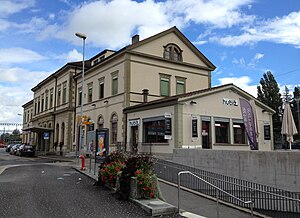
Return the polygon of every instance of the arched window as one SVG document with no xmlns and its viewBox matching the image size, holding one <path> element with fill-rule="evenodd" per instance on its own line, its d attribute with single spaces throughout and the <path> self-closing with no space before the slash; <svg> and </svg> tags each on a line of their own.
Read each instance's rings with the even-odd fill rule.
<svg viewBox="0 0 300 218">
<path fill-rule="evenodd" d="M 117 114 L 113 113 L 115 114 L 112 114 L 111 119 L 111 142 L 112 144 L 116 144 L 117 142 L 117 131 L 118 119 Z"/>
<path fill-rule="evenodd" d="M 104 119 L 102 115 L 100 115 L 97 122 L 98 126 L 98 129 L 100 129 L 104 128 Z"/>
<path fill-rule="evenodd" d="M 171 43 L 165 46 L 164 47 L 164 58 L 175 61 L 177 62 L 182 61 L 182 50 L 175 44 Z"/>
</svg>

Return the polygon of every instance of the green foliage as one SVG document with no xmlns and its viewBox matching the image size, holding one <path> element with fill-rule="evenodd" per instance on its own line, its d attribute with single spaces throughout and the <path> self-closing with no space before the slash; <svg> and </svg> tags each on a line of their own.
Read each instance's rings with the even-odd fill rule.
<svg viewBox="0 0 300 218">
<path fill-rule="evenodd" d="M 105 158 L 104 162 L 99 168 L 99 177 L 98 181 L 100 185 L 101 184 L 110 183 L 111 187 L 115 187 L 118 180 L 118 188 L 117 192 L 119 195 L 119 197 L 126 200 L 130 197 L 130 187 L 131 177 L 136 176 L 136 172 L 141 172 L 140 175 L 144 175 L 139 177 L 140 181 L 145 187 L 141 188 L 144 197 L 152 197 L 157 196 L 150 193 L 155 193 L 155 181 L 153 185 L 153 176 L 152 171 L 153 165 L 152 158 L 148 156 L 144 155 L 131 155 L 127 156 L 122 153 L 117 152 L 113 152 Z"/>
<path fill-rule="evenodd" d="M 113 152 L 108 155 L 107 156 L 104 160 L 103 164 L 109 164 L 109 163 L 118 161 L 121 162 L 125 162 L 126 158 L 124 154 L 125 153 L 117 152 Z"/>
<path fill-rule="evenodd" d="M 135 173 L 135 175 L 137 179 L 137 188 L 139 193 L 141 193 L 141 198 L 147 199 L 157 197 L 157 186 L 155 178 L 152 174 L 148 173 L 145 173 L 145 172 L 141 170 L 137 170 Z"/>
<path fill-rule="evenodd" d="M 292 100 L 291 108 L 295 122 L 296 126 L 297 126 L 298 134 L 294 136 L 294 140 L 300 140 L 300 113 L 299 115 L 300 111 L 300 88 L 299 86 L 294 88 L 293 97 L 293 102 Z"/>
<path fill-rule="evenodd" d="M 258 85 L 257 88 L 257 99 L 268 106 L 276 111 L 272 118 L 273 119 L 274 133 L 274 137 L 276 138 L 280 137 L 281 125 L 280 117 L 281 113 L 282 105 L 282 100 L 280 92 L 280 89 L 274 77 L 270 71 L 266 72 L 268 73 L 263 74 L 263 78 L 261 78 L 259 87 Z"/>
<path fill-rule="evenodd" d="M 103 165 L 103 166 L 99 171 L 99 177 L 103 183 L 107 182 L 112 186 L 110 187 L 115 187 L 118 175 L 120 174 L 124 167 L 124 162 L 116 161 L 115 161 L 108 163 Z"/>
</svg>

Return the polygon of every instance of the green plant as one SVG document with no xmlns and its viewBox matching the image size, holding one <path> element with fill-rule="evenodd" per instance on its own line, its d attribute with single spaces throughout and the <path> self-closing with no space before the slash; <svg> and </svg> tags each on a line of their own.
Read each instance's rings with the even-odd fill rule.
<svg viewBox="0 0 300 218">
<path fill-rule="evenodd" d="M 125 166 L 123 162 L 117 161 L 113 161 L 113 162 L 105 164 L 103 166 L 99 171 L 99 178 L 103 184 L 108 183 L 114 188 L 116 184 L 117 178 L 120 174 L 124 167 Z"/>
<path fill-rule="evenodd" d="M 119 194 L 120 198 L 127 200 L 130 196 L 130 183 L 131 177 L 134 177 L 137 170 L 140 169 L 144 172 L 148 173 L 152 172 L 152 169 L 153 165 L 152 160 L 149 156 L 141 155 L 132 155 L 127 158 L 125 162 L 125 167 L 122 172 L 121 176 L 119 177 L 120 187 Z"/>
<path fill-rule="evenodd" d="M 137 170 L 135 173 L 135 174 L 137 181 L 137 189 L 141 196 L 141 198 L 147 199 L 157 197 L 157 186 L 155 178 L 153 174 L 149 173 L 145 173 L 145 172 L 141 170 Z"/>
</svg>

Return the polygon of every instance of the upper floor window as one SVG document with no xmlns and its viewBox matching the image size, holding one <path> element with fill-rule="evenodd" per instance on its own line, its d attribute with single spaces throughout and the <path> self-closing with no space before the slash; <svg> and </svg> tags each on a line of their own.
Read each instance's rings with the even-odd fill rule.
<svg viewBox="0 0 300 218">
<path fill-rule="evenodd" d="M 60 105 L 61 99 L 61 88 L 59 85 L 57 93 L 57 105 Z"/>
<path fill-rule="evenodd" d="M 82 103 L 82 88 L 80 88 L 82 87 L 78 88 L 78 105 L 81 105 Z"/>
<path fill-rule="evenodd" d="M 34 113 L 36 116 L 37 112 L 37 100 L 35 100 Z"/>
<path fill-rule="evenodd" d="M 67 84 L 66 81 L 63 85 L 63 94 L 62 98 L 63 98 L 62 102 L 63 104 L 67 102 Z"/>
<path fill-rule="evenodd" d="M 185 79 L 186 80 L 185 78 L 176 77 L 176 94 L 184 94 L 186 91 Z"/>
<path fill-rule="evenodd" d="M 40 99 L 38 99 L 38 113 L 40 113 Z"/>
<path fill-rule="evenodd" d="M 44 94 L 42 94 L 41 107 L 41 112 L 45 111 L 44 110 Z"/>
<path fill-rule="evenodd" d="M 163 96 L 170 96 L 170 76 L 168 75 L 161 74 L 160 77 L 160 95 Z"/>
<path fill-rule="evenodd" d="M 112 78 L 112 95 L 114 95 L 118 94 L 118 71 L 115 72 L 111 74 Z"/>
<path fill-rule="evenodd" d="M 164 58 L 178 62 L 178 61 L 182 61 L 182 51 L 176 44 L 170 43 L 172 44 L 169 44 L 165 46 L 164 47 Z"/>
<path fill-rule="evenodd" d="M 93 83 L 89 83 L 88 86 L 88 102 L 92 102 L 93 87 Z"/>
<path fill-rule="evenodd" d="M 49 107 L 52 108 L 53 106 L 53 89 L 51 89 L 50 92 L 50 102 Z"/>
<path fill-rule="evenodd" d="M 45 104 L 45 110 L 49 109 L 48 108 L 48 92 L 46 93 Z"/>
<path fill-rule="evenodd" d="M 104 97 L 104 77 L 100 79 L 99 80 L 99 99 L 105 98 Z"/>
</svg>

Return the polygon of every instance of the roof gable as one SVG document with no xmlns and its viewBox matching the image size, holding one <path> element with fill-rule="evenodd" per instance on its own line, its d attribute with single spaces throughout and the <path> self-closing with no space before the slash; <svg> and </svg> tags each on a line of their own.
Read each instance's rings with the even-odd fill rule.
<svg viewBox="0 0 300 218">
<path fill-rule="evenodd" d="M 172 28 L 145 39 L 141 41 L 135 43 L 127 47 L 127 51 L 132 51 L 144 53 L 160 57 L 163 57 L 164 47 L 168 44 L 172 43 L 178 45 L 182 51 L 183 62 L 186 63 L 194 64 L 209 68 L 213 71 L 216 67 L 192 44 L 176 27 L 172 27 Z"/>
</svg>

